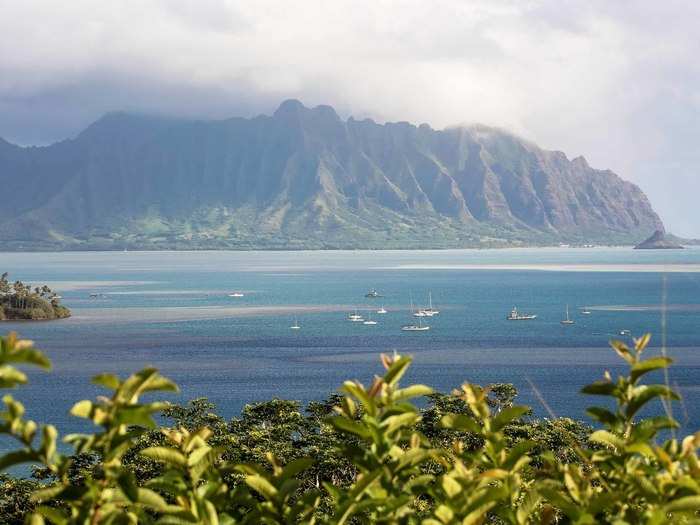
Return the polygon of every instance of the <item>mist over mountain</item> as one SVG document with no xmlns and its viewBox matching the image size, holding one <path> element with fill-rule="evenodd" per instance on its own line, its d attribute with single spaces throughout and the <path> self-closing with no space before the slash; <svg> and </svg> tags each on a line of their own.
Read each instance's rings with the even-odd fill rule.
<svg viewBox="0 0 700 525">
<path fill-rule="evenodd" d="M 114 113 L 101 118 L 75 138 L 45 147 L 19 147 L 0 139 L 0 183 L 5 197 L 0 212 L 0 249 L 242 248 L 414 248 L 491 246 L 558 243 L 636 243 L 664 226 L 640 188 L 607 170 L 592 169 L 582 156 L 570 161 L 563 152 L 546 151 L 503 130 L 480 126 L 435 130 L 424 124 L 417 127 L 405 122 L 379 124 L 369 120 L 342 120 L 330 106 L 307 108 L 296 100 L 287 100 L 272 115 L 207 122 Z"/>
</svg>

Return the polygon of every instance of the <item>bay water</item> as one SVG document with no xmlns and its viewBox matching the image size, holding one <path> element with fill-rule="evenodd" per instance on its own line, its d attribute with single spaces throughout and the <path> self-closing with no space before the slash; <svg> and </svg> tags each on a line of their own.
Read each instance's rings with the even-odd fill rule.
<svg viewBox="0 0 700 525">
<path fill-rule="evenodd" d="M 541 249 L 410 251 L 0 253 L 0 271 L 10 271 L 10 278 L 54 287 L 74 314 L 70 319 L 47 322 L 2 322 L 0 332 L 17 331 L 47 353 L 54 365 L 52 372 L 30 371 L 30 384 L 13 393 L 27 405 L 28 417 L 56 424 L 62 434 L 88 428 L 67 413 L 74 402 L 106 393 L 89 382 L 100 371 L 125 375 L 151 365 L 180 384 L 181 393 L 162 396 L 176 403 L 206 396 L 224 417 L 235 417 L 245 404 L 275 397 L 305 401 L 326 398 L 348 378 L 368 383 L 380 371 L 379 354 L 396 351 L 414 356 L 414 363 L 403 383 L 424 383 L 446 393 L 466 381 L 482 384 L 509 382 L 519 388 L 519 402 L 531 405 L 538 416 L 564 416 L 586 420 L 584 408 L 600 400 L 579 394 L 580 388 L 610 370 L 613 375 L 623 371 L 621 359 L 607 346 L 610 338 L 631 339 L 621 331 L 633 334 L 653 333 L 651 353 L 660 353 L 662 345 L 675 362 L 669 380 L 683 395 L 683 402 L 674 404 L 674 415 L 688 432 L 700 429 L 700 249 L 642 252 L 624 248 L 555 248 Z M 429 292 L 440 315 L 422 320 L 432 328 L 425 332 L 402 332 L 400 326 L 418 321 L 410 315 L 410 304 L 426 306 Z M 539 316 L 533 321 L 506 321 L 512 307 Z M 347 315 L 355 310 L 379 322 L 376 326 L 348 322 Z M 567 304 L 575 325 L 561 326 Z M 384 297 L 373 299 L 364 297 L 368 289 L 375 289 Z M 296 320 L 301 329 L 289 330 Z M 388 314 L 375 313 L 382 305 Z M 244 297 L 229 297 L 239 291 Z"/>
</svg>

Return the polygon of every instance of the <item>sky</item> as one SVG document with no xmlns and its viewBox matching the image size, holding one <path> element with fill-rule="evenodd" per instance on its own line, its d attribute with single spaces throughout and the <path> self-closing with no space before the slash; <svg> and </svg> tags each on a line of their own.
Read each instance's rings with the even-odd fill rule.
<svg viewBox="0 0 700 525">
<path fill-rule="evenodd" d="M 699 238 L 700 154 L 700 2 L 627 0 L 405 0 L 278 0 L 133 0 L 97 1 L 0 0 L 0 137 L 20 145 L 41 145 L 71 137 L 106 112 L 119 110 L 201 118 L 222 118 L 272 113 L 283 99 L 296 98 L 308 106 L 330 104 L 343 116 L 370 117 L 378 121 L 405 120 L 441 128 L 453 125 L 480 123 L 508 129 L 545 148 L 564 151 L 571 159 L 582 154 L 594 168 L 608 168 L 641 186 L 672 233 Z"/>
</svg>

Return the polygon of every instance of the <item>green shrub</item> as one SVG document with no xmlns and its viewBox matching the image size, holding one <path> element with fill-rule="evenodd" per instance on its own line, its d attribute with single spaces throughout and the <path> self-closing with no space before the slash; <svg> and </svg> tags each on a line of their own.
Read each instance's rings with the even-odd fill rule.
<svg viewBox="0 0 700 525">
<path fill-rule="evenodd" d="M 678 397 L 668 386 L 641 384 L 646 373 L 668 367 L 671 359 L 663 357 L 641 358 L 650 338 L 644 336 L 631 349 L 617 341 L 612 346 L 629 367 L 628 373 L 613 380 L 607 372 L 602 380 L 584 388 L 583 393 L 610 398 L 615 408 L 593 407 L 588 412 L 601 426 L 595 431 L 569 419 L 529 420 L 530 408 L 514 405 L 516 392 L 508 385 L 479 386 L 466 383 L 451 395 L 436 394 L 423 384 L 402 388 L 399 382 L 412 361 L 405 356 L 381 357 L 386 371 L 368 386 L 346 381 L 340 395 L 310 406 L 305 416 L 297 403 L 279 400 L 247 406 L 241 417 L 228 423 L 212 412 L 213 406 L 201 398 L 184 407 L 139 400 L 148 392 L 175 391 L 175 384 L 148 368 L 123 380 L 108 374 L 97 376 L 93 381 L 111 391 L 111 396 L 76 403 L 70 413 L 91 420 L 97 429 L 93 434 L 65 436 L 76 453 L 67 457 L 57 451 L 57 430 L 23 419 L 24 407 L 10 396 L 5 396 L 0 432 L 16 440 L 21 448 L 0 458 L 1 470 L 22 463 L 39 464 L 38 481 L 0 478 L 0 510 L 8 524 L 24 514 L 29 523 L 155 523 L 172 524 L 305 523 L 468 524 L 491 523 L 604 523 L 625 524 L 698 523 L 700 519 L 700 465 L 697 454 L 700 434 L 659 443 L 659 432 L 678 427 L 669 416 L 641 419 L 636 416 L 652 400 L 670 401 Z M 50 363 L 33 345 L 12 335 L 0 339 L 0 388 L 10 388 L 26 383 L 26 376 L 14 366 L 23 363 L 48 368 Z M 160 412 L 175 424 L 158 428 L 152 418 Z M 410 400 L 426 395 L 429 406 L 421 411 Z"/>
</svg>

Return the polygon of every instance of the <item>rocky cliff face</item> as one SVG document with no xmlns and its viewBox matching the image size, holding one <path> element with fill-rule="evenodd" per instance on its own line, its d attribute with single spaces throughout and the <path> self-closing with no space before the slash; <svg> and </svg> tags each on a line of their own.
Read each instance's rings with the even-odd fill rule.
<svg viewBox="0 0 700 525">
<path fill-rule="evenodd" d="M 7 248 L 58 247 L 233 247 L 446 247 L 563 242 L 636 242 L 664 226 L 639 188 L 608 171 L 592 169 L 582 157 L 570 160 L 561 152 L 545 151 L 506 132 L 482 126 L 441 130 L 400 122 L 381 125 L 369 120 L 341 120 L 329 105 L 308 109 L 296 101 L 285 101 L 272 116 L 203 122 L 111 114 L 94 123 L 75 139 L 42 148 L 20 148 L 0 140 L 0 183 L 9 197 L 0 209 L 0 245 Z"/>
</svg>

